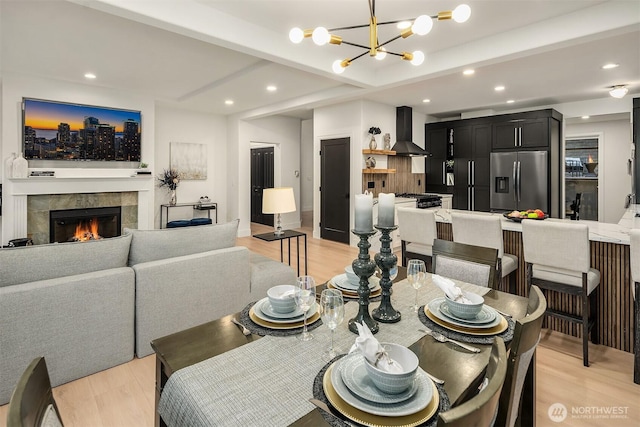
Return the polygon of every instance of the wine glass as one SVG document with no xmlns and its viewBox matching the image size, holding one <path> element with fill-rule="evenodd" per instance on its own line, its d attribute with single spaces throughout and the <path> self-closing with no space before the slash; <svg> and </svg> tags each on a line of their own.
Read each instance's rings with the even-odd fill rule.
<svg viewBox="0 0 640 427">
<path fill-rule="evenodd" d="M 334 346 L 334 330 L 344 321 L 344 303 L 342 294 L 339 290 L 333 289 L 326 289 L 322 291 L 320 299 L 320 305 L 321 315 L 323 323 L 327 325 L 331 332 L 331 341 L 330 348 L 322 354 L 326 360 L 331 360 L 338 354 L 338 350 Z"/>
<path fill-rule="evenodd" d="M 313 335 L 307 331 L 307 313 L 310 308 L 315 302 L 315 289 L 316 285 L 313 276 L 299 276 L 296 282 L 295 299 L 297 306 L 304 312 L 304 325 L 302 334 L 297 337 L 304 342 L 313 339 Z"/>
<path fill-rule="evenodd" d="M 424 262 L 425 261 L 413 259 L 409 261 L 407 269 L 407 279 L 412 286 L 415 290 L 415 303 L 413 307 L 413 311 L 417 313 L 419 309 L 418 302 L 418 290 L 422 285 L 426 278 L 426 266 Z"/>
</svg>

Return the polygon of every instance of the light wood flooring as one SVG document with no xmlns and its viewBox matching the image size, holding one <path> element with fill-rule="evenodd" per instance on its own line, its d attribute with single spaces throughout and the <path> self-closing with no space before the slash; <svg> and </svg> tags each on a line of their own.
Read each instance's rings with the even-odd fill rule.
<svg viewBox="0 0 640 427">
<path fill-rule="evenodd" d="M 590 350 L 591 367 L 582 367 L 581 352 L 581 343 L 578 339 L 545 330 L 537 352 L 537 426 L 637 426 L 640 419 L 640 385 L 633 384 L 633 354 L 602 346 L 591 345 Z M 54 396 L 59 406 L 65 426 L 69 427 L 154 426 L 154 409 L 155 355 L 136 360 L 54 388 Z M 325 281 L 342 272 L 344 266 L 356 257 L 358 249 L 342 244 L 313 238 L 310 223 L 306 218 L 300 231 L 308 233 L 308 272 L 319 281 Z M 270 243 L 250 237 L 238 238 L 237 244 L 246 246 L 252 250 L 278 260 L 280 255 L 278 242 Z M 561 423 L 553 422 L 548 414 L 550 406 L 558 403 L 564 405 L 568 412 L 567 418 Z M 6 426 L 7 405 L 0 406 L 0 427 Z M 252 234 L 266 232 L 272 228 L 253 224 Z M 294 269 L 296 253 L 294 244 L 292 254 Z M 614 410 L 618 418 L 607 416 Z"/>
</svg>

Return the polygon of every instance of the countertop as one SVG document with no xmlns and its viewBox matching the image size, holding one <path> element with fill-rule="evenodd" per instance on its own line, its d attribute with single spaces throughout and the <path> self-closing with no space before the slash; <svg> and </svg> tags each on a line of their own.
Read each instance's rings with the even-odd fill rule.
<svg viewBox="0 0 640 427">
<path fill-rule="evenodd" d="M 544 221 L 553 221 L 574 222 L 582 224 L 586 224 L 589 228 L 589 240 L 630 245 L 630 240 L 629 231 L 633 228 L 640 228 L 640 217 L 635 216 L 636 212 L 640 212 L 640 203 L 629 207 L 621 219 L 617 224 L 605 223 L 594 221 L 578 220 L 580 221 L 572 221 L 568 219 L 563 219 L 549 218 Z M 471 213 L 477 215 L 497 215 L 501 218 L 503 230 L 521 232 L 522 228 L 521 224 L 507 219 L 500 213 L 473 212 L 462 210 L 457 210 L 437 208 L 427 208 L 435 212 L 436 222 L 451 223 L 451 212 Z"/>
</svg>

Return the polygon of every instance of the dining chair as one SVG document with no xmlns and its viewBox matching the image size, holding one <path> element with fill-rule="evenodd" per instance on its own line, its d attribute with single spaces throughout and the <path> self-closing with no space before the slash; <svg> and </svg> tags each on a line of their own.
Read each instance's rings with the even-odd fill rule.
<svg viewBox="0 0 640 427">
<path fill-rule="evenodd" d="M 632 293 L 634 304 L 634 314 L 635 324 L 634 328 L 635 332 L 634 347 L 634 383 L 640 384 L 640 229 L 632 229 L 630 233 L 630 259 L 631 269 Z"/>
<path fill-rule="evenodd" d="M 398 227 L 401 242 L 402 259 L 401 261 L 403 266 L 407 266 L 410 259 L 420 259 L 424 261 L 427 267 L 427 271 L 432 272 L 432 250 L 433 242 L 437 237 L 437 230 L 435 216 L 432 211 L 422 209 L 403 207 L 397 207 Z"/>
<path fill-rule="evenodd" d="M 491 287 L 495 286 L 497 273 L 496 268 L 498 251 L 494 248 L 470 245 L 439 239 L 435 239 L 433 246 L 433 273 L 437 274 L 441 276 L 485 287 Z"/>
<path fill-rule="evenodd" d="M 514 279 L 518 265 L 518 259 L 515 255 L 504 253 L 504 242 L 501 217 L 497 215 L 484 215 L 452 212 L 451 217 L 453 233 L 453 241 L 466 244 L 494 248 L 498 250 L 497 273 L 496 279 L 499 283 L 503 278 L 507 277 L 508 289 L 510 293 L 515 293 L 515 281 Z"/>
<path fill-rule="evenodd" d="M 525 379 L 539 341 L 543 318 L 547 307 L 546 298 L 540 289 L 533 284 L 530 289 L 527 311 L 525 318 L 515 320 L 514 334 L 510 345 L 505 382 L 501 392 L 496 426 L 514 427 L 519 414 L 520 404 L 522 397 Z"/>
<path fill-rule="evenodd" d="M 33 427 L 38 426 L 55 427 L 59 427 L 63 426 L 56 403 L 53 397 L 51 385 L 47 367 L 44 357 L 37 357 L 31 362 L 22 375 L 17 384 L 10 399 L 7 420 L 7 427 Z"/>
<path fill-rule="evenodd" d="M 600 283 L 600 272 L 596 269 L 590 268 L 590 252 L 589 231 L 587 225 L 560 221 L 536 221 L 528 220 L 522 222 L 523 246 L 526 268 L 527 283 L 529 287 L 534 284 L 543 289 L 569 295 L 578 299 L 581 307 L 580 314 L 567 312 L 559 308 L 547 308 L 545 314 L 567 321 L 582 324 L 583 364 L 589 367 L 588 354 L 588 343 L 590 333 L 592 342 L 596 345 L 598 340 L 597 325 L 597 292 L 593 292 Z"/>
<path fill-rule="evenodd" d="M 482 389 L 475 396 L 461 404 L 452 408 L 447 411 L 439 413 L 438 418 L 437 426 L 458 427 L 486 427 L 494 425 L 498 407 L 500 395 L 505 380 L 507 368 L 507 360 L 505 344 L 501 338 L 496 337 L 493 343 L 485 376 L 485 382 Z"/>
</svg>

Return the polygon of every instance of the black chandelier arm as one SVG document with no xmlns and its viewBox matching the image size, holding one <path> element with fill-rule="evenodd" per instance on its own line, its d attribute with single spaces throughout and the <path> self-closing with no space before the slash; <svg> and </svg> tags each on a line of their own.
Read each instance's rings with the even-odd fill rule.
<svg viewBox="0 0 640 427">
<path fill-rule="evenodd" d="M 363 28 L 367 28 L 371 25 L 367 23 L 368 24 L 357 25 L 353 26 L 341 27 L 332 28 L 328 29 L 328 33 L 329 31 L 330 33 L 336 31 L 347 30 Z"/>
<path fill-rule="evenodd" d="M 383 43 L 379 44 L 376 47 L 376 49 L 380 49 L 379 48 L 388 44 L 396 40 L 397 40 L 403 36 L 399 35 L 395 37 L 394 37 Z"/>
<path fill-rule="evenodd" d="M 370 13 L 370 17 L 373 18 L 375 17 L 375 0 L 370 0 L 368 1 L 369 5 Z"/>
<path fill-rule="evenodd" d="M 354 57 L 350 59 L 349 58 L 349 62 L 352 62 L 368 54 L 368 47 L 366 51 L 361 54 Z"/>
<path fill-rule="evenodd" d="M 344 44 L 360 48 L 368 50 L 370 50 L 370 47 L 359 44 L 354 43 L 343 40 L 342 39 L 342 44 Z"/>
</svg>

